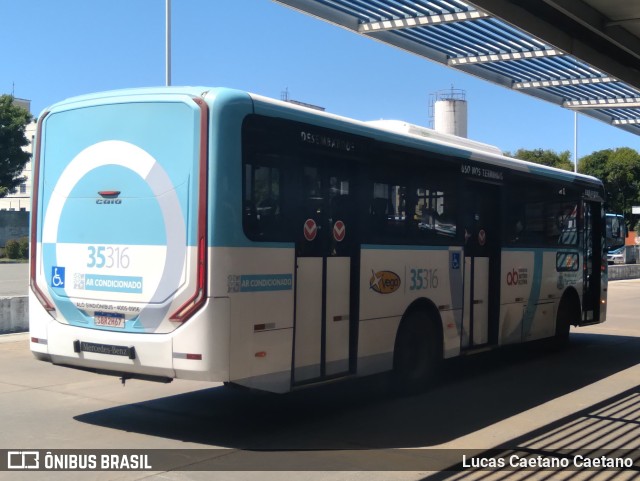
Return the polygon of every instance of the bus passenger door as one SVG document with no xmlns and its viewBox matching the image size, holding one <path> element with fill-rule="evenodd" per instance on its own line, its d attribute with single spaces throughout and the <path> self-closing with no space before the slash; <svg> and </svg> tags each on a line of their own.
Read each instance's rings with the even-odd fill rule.
<svg viewBox="0 0 640 481">
<path fill-rule="evenodd" d="M 601 214 L 601 208 L 598 203 L 585 201 L 583 209 L 584 215 L 584 229 L 582 242 L 583 248 L 583 257 L 584 261 L 583 278 L 584 291 L 583 296 L 583 323 L 598 323 L 600 319 L 601 275 L 603 251 L 602 240 L 602 226 L 603 222 Z"/>
<path fill-rule="evenodd" d="M 350 370 L 351 306 L 351 275 L 353 268 L 355 227 L 353 211 L 355 198 L 350 174 L 344 169 L 318 165 L 303 167 L 301 186 L 300 222 L 296 244 L 296 292 L 293 373 L 293 383 L 298 384 L 348 374 Z"/>
<path fill-rule="evenodd" d="M 465 236 L 464 305 L 461 349 L 467 349 L 497 342 L 497 316 L 491 314 L 490 307 L 499 294 L 500 233 L 500 216 L 499 189 L 495 185 L 476 182 L 470 182 L 466 185 L 463 204 Z"/>
</svg>

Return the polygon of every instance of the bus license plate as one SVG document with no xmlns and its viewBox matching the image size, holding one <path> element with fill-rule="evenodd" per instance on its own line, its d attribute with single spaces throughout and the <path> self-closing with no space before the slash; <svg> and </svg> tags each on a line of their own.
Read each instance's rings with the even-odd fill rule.
<svg viewBox="0 0 640 481">
<path fill-rule="evenodd" d="M 125 328 L 125 321 L 124 314 L 113 313 L 107 312 L 95 312 L 94 317 L 94 322 L 95 326 L 107 327 L 116 328 Z"/>
</svg>

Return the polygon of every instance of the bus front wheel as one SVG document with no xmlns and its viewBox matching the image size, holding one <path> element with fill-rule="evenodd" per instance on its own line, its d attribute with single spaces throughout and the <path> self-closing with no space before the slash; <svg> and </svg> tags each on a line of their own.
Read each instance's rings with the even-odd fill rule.
<svg viewBox="0 0 640 481">
<path fill-rule="evenodd" d="M 393 377 L 395 390 L 404 393 L 414 393 L 423 390 L 434 380 L 441 357 L 439 350 L 440 343 L 438 331 L 433 320 L 425 312 L 415 312 L 410 314 L 401 323 L 397 334 L 394 352 L 394 358 Z"/>
</svg>

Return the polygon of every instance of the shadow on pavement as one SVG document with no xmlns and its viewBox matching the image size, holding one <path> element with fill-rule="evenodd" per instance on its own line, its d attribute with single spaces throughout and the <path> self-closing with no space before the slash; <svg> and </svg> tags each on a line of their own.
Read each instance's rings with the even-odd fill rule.
<svg viewBox="0 0 640 481">
<path fill-rule="evenodd" d="M 120 430 L 219 447 L 261 451 L 340 450 L 373 450 L 437 445 L 473 432 L 605 378 L 640 362 L 640 338 L 580 333 L 571 335 L 571 344 L 566 350 L 550 353 L 535 347 L 522 347 L 454 360 L 445 365 L 441 382 L 426 393 L 405 397 L 391 397 L 384 388 L 385 377 L 376 377 L 303 390 L 285 395 L 277 395 L 219 387 L 87 413 L 76 417 L 77 421 Z"/>
<path fill-rule="evenodd" d="M 425 479 L 430 481 L 468 479 L 487 481 L 504 479 L 506 472 L 518 472 L 518 479 L 550 479 L 572 479 L 582 475 L 581 479 L 617 479 L 626 474 L 626 479 L 638 478 L 640 473 L 640 385 L 626 391 L 580 411 L 521 436 L 493 449 L 475 452 L 471 455 L 477 459 L 502 460 L 503 467 L 497 470 L 474 468 L 470 454 L 464 465 L 460 461 Z M 589 460 L 594 458 L 601 461 L 605 466 L 592 466 Z M 549 468 L 551 462 L 557 463 L 564 462 L 559 469 Z M 534 459 L 534 467 L 527 464 Z"/>
</svg>

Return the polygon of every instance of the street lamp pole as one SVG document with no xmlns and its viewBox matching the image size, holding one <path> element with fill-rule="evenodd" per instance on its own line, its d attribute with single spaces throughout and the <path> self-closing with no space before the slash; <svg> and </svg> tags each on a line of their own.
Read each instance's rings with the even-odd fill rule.
<svg viewBox="0 0 640 481">
<path fill-rule="evenodd" d="M 166 60 L 166 69 L 165 82 L 166 86 L 171 86 L 171 0 L 166 0 L 166 40 L 165 44 Z"/>
<path fill-rule="evenodd" d="M 578 153 L 578 114 L 577 110 L 574 110 L 574 172 L 577 173 Z"/>
</svg>

